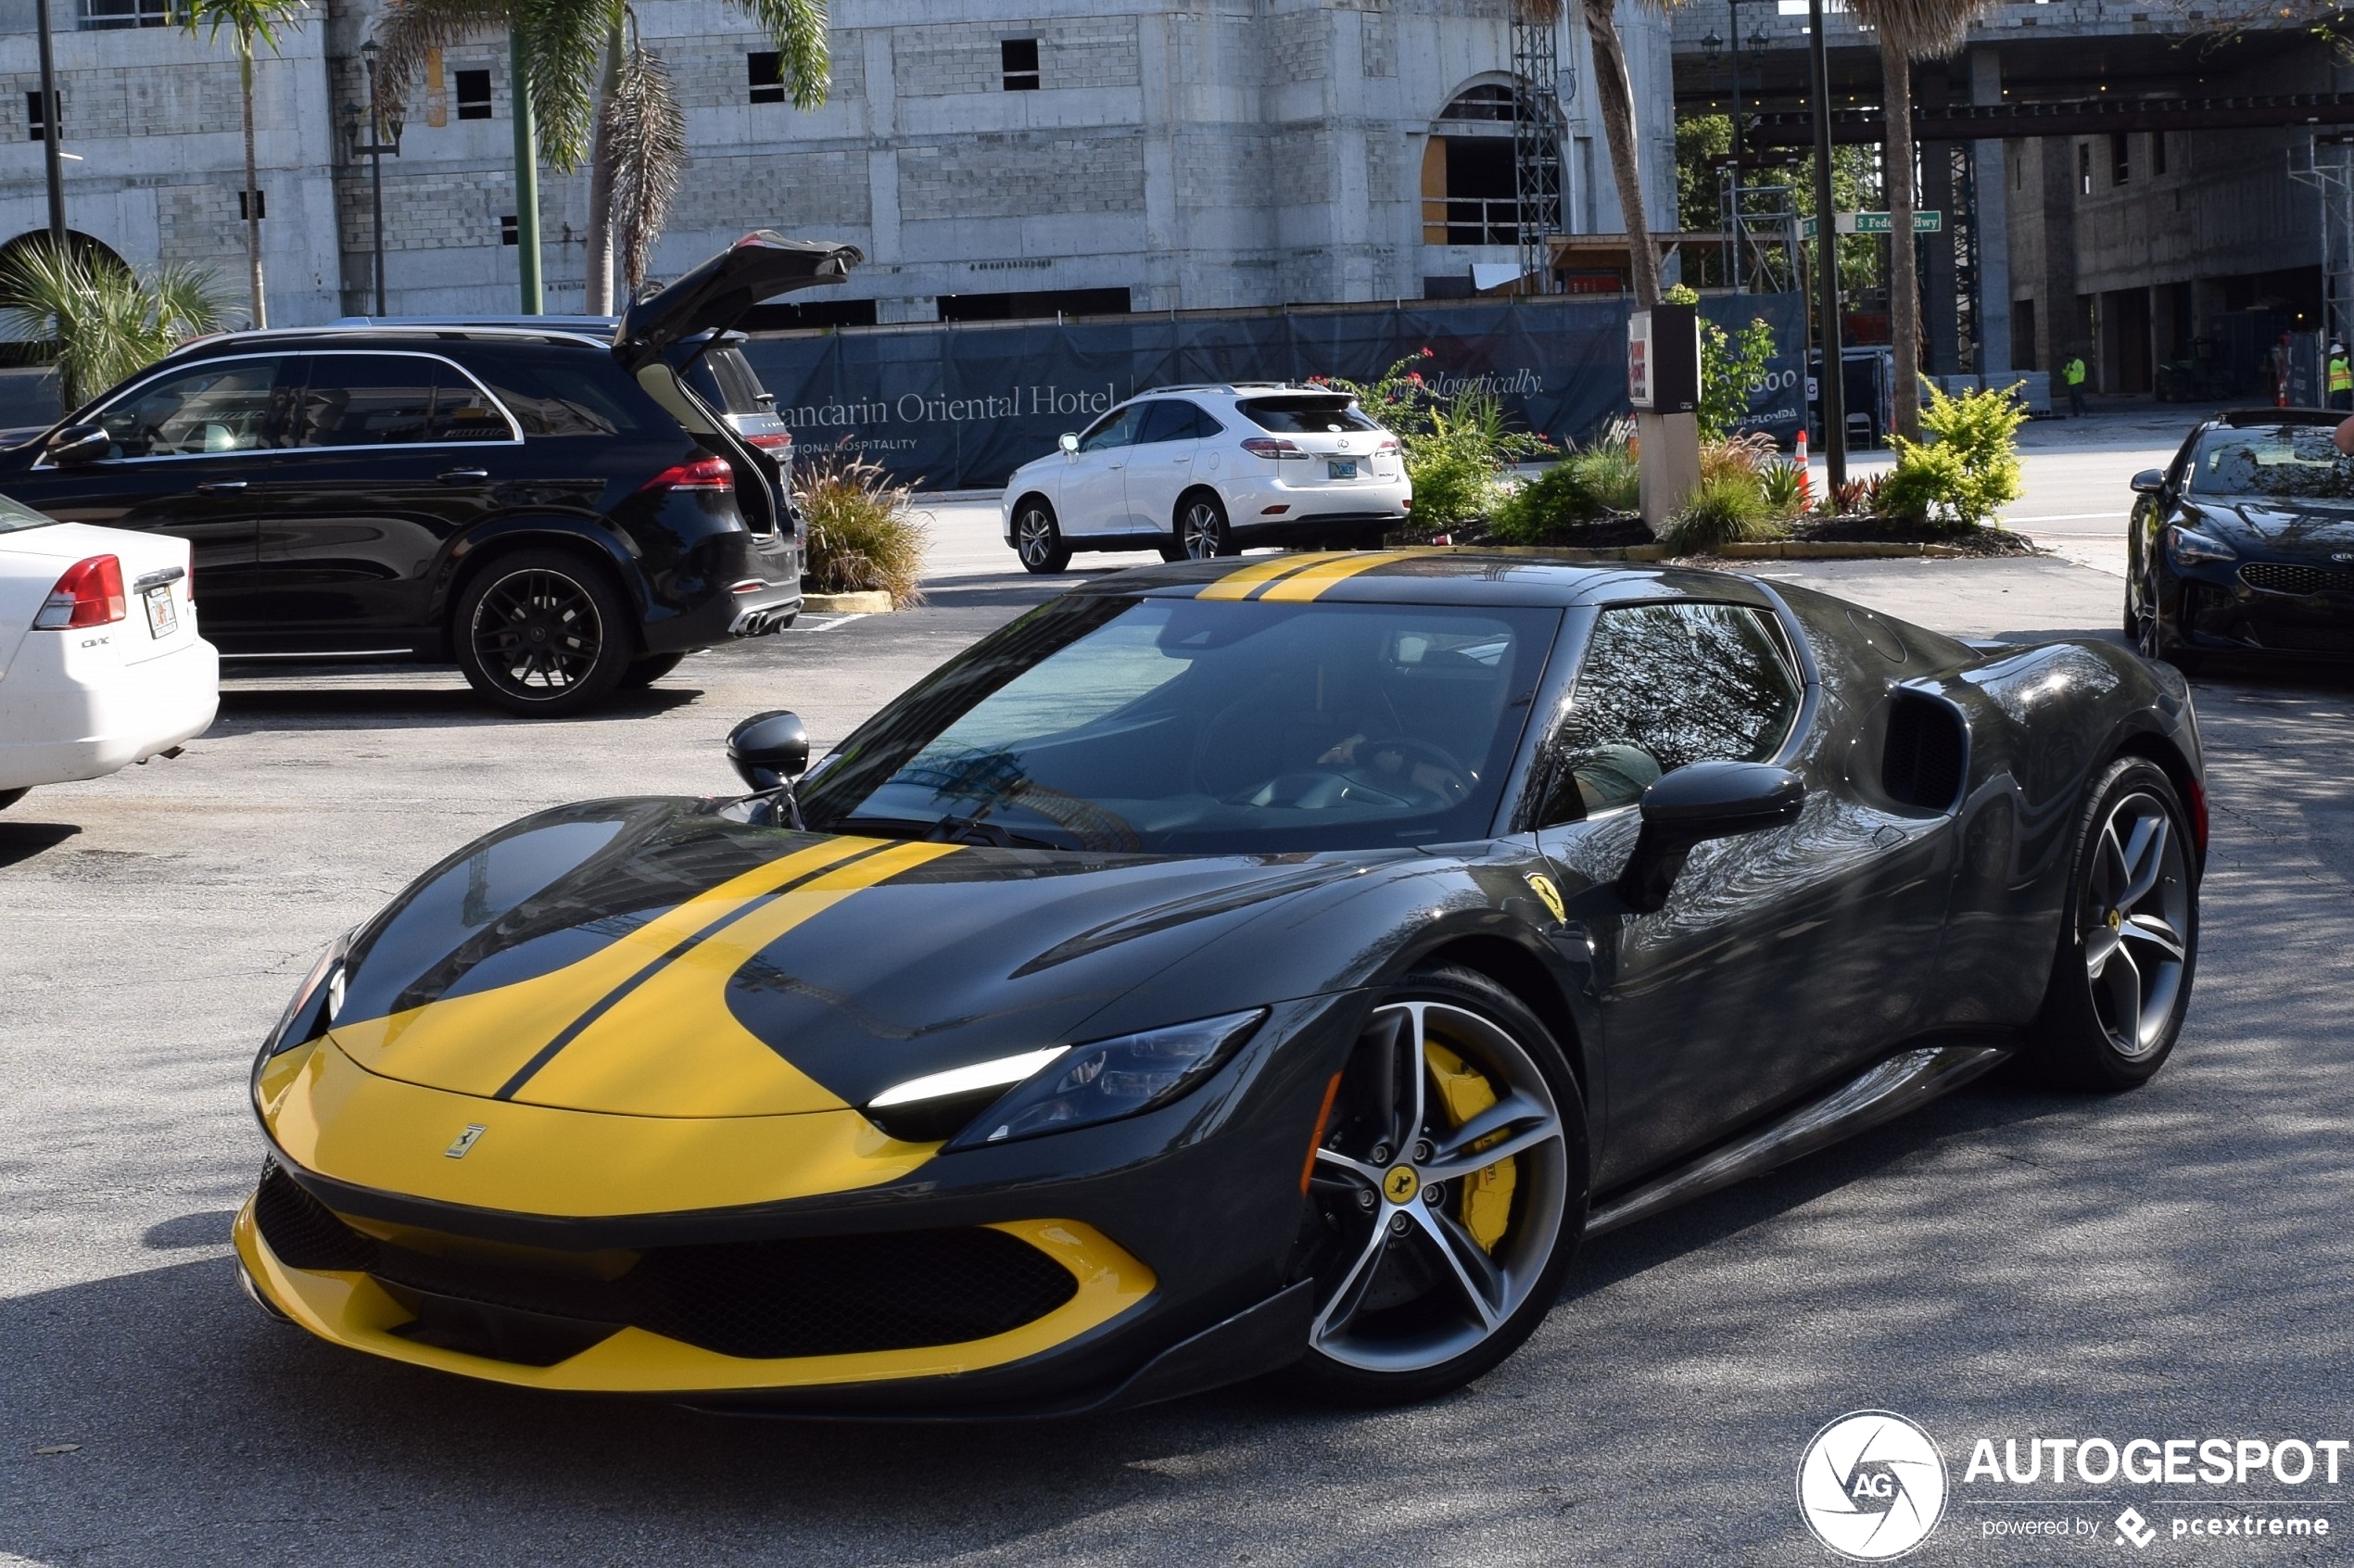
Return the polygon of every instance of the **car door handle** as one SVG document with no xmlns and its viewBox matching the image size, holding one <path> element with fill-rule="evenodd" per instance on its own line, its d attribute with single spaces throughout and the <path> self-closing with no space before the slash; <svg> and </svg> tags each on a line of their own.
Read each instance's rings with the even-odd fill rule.
<svg viewBox="0 0 2354 1568">
<path fill-rule="evenodd" d="M 221 494 L 243 491 L 248 487 L 248 482 L 242 479 L 205 481 L 196 485 L 196 489 L 198 494 Z"/>
<path fill-rule="evenodd" d="M 446 484 L 456 484 L 476 482 L 488 478 L 487 469 L 479 468 L 454 468 L 443 472 L 437 475 L 439 481 Z"/>
</svg>

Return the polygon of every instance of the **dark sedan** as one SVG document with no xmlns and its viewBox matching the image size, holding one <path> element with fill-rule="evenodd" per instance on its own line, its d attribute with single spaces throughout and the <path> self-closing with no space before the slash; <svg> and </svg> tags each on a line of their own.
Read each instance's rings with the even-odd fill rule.
<svg viewBox="0 0 2354 1568">
<path fill-rule="evenodd" d="M 2016 1054 L 2054 1081 L 2113 1091 L 2149 1080 L 2172 1051 L 2192 984 L 2206 819 L 2196 731 L 2183 679 L 2107 642 L 1974 648 L 1808 591 L 1702 572 L 1580 568 L 1519 557 L 1407 551 L 1190 563 L 1109 577 L 1021 616 L 892 702 L 802 778 L 807 741 L 788 714 L 749 720 L 730 742 L 753 795 L 588 802 L 529 816 L 456 853 L 323 957 L 256 1062 L 252 1094 L 272 1154 L 234 1233 L 248 1286 L 268 1310 L 357 1351 L 513 1385 L 879 1413 L 1063 1410 L 1163 1397 L 1279 1368 L 1342 1400 L 1426 1397 L 1495 1366 L 1550 1309 L 1578 1242 L 1913 1106 Z"/>
<path fill-rule="evenodd" d="M 484 697 L 515 713 L 552 717 L 578 712 L 622 686 L 658 679 L 691 651 L 788 625 L 799 610 L 803 550 L 778 463 L 679 378 L 673 350 L 699 335 L 707 343 L 762 297 L 840 278 L 859 258 L 852 247 L 789 241 L 764 232 L 745 238 L 630 310 L 603 336 L 552 325 L 320 327 L 220 335 L 188 345 L 34 440 L 0 453 L 0 491 L 58 519 L 173 534 L 190 540 L 207 633 L 228 657 L 452 658 Z"/>
<path fill-rule="evenodd" d="M 2343 413 L 2269 409 L 2228 413 L 2195 428 L 2170 467 L 2135 475 L 2123 627 L 2145 654 L 2189 670 L 2207 652 L 2239 652 L 2339 659 L 2354 656 L 2354 461 L 2338 451 L 2332 436 Z"/>
</svg>

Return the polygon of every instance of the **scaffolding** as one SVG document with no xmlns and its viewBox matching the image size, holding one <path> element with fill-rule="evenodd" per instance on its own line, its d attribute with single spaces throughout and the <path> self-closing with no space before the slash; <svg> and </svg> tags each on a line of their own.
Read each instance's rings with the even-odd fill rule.
<svg viewBox="0 0 2354 1568">
<path fill-rule="evenodd" d="M 2320 197 L 2321 249 L 2326 322 L 2332 337 L 2340 342 L 2354 342 L 2354 148 L 2344 136 L 2312 135 L 2304 149 L 2304 167 L 2298 167 L 2297 148 L 2290 151 L 2290 178 L 2315 189 Z"/>
<path fill-rule="evenodd" d="M 1535 0 L 1512 0 L 1510 34 L 1514 82 L 1512 122 L 1520 274 L 1523 288 L 1544 294 L 1554 290 L 1550 236 L 1564 233 L 1563 191 L 1562 120 L 1556 16 L 1541 12 Z"/>
<path fill-rule="evenodd" d="M 1802 244 L 1793 188 L 1786 184 L 1749 185 L 1741 183 L 1740 165 L 1736 162 L 1721 169 L 1719 183 L 1719 231 L 1724 234 L 1728 259 L 1728 282 L 1736 292 L 1780 293 L 1797 291 L 1802 285 L 1799 275 Z"/>
</svg>

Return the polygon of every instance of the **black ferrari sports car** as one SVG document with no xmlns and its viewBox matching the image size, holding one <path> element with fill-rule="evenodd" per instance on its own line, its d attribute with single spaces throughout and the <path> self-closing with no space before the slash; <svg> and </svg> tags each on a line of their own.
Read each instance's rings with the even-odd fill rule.
<svg viewBox="0 0 2354 1568">
<path fill-rule="evenodd" d="M 2354 462 L 2337 451 L 2332 435 L 2346 414 L 2322 411 L 2267 409 L 2226 413 L 2195 427 L 2169 467 L 2135 475 L 2123 628 L 2145 655 L 2191 670 L 2205 652 L 2240 652 L 2343 659 L 2354 655 Z"/>
<path fill-rule="evenodd" d="M 791 714 L 759 714 L 730 738 L 748 796 L 601 800 L 533 815 L 454 854 L 320 959 L 260 1054 L 251 1085 L 270 1158 L 234 1233 L 247 1283 L 263 1308 L 341 1346 L 510 1385 L 834 1415 L 1041 1414 L 1150 1401 L 1279 1370 L 1344 1400 L 1413 1399 L 1462 1384 L 1507 1356 L 1554 1303 L 1576 1244 L 1907 1109 L 2016 1054 L 2051 1081 L 2110 1090 L 2147 1080 L 2172 1050 L 2192 984 L 2206 819 L 2196 726 L 2182 677 L 2100 642 L 1972 647 L 1813 592 L 1711 572 L 1603 567 L 1439 550 L 1207 560 L 1112 575 L 1019 616 L 886 707 L 816 765 Z"/>
</svg>

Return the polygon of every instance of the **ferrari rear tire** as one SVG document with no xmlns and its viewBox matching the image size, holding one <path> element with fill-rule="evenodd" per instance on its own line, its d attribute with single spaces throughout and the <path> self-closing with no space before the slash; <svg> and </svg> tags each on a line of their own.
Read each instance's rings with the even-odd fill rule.
<svg viewBox="0 0 2354 1568">
<path fill-rule="evenodd" d="M 2104 1092 L 2135 1087 L 2155 1075 L 2176 1043 L 2192 989 L 2198 936 L 2197 882 L 2187 816 L 2169 776 L 2145 757 L 2117 759 L 2099 778 L 2078 821 L 2060 938 L 2044 999 L 2030 1031 L 2026 1064 L 2034 1075 L 2056 1086 Z"/>
<path fill-rule="evenodd" d="M 1530 1335 L 1556 1299 L 1587 1218 L 1588 1164 L 1583 1102 L 1562 1045 L 1525 1003 L 1487 976 L 1458 966 L 1436 966 L 1412 972 L 1376 1006 L 1342 1075 L 1311 1168 L 1305 1240 L 1318 1301 L 1306 1354 L 1290 1373 L 1307 1390 L 1334 1401 L 1379 1406 L 1425 1399 L 1459 1387 L 1492 1369 Z"/>
</svg>

